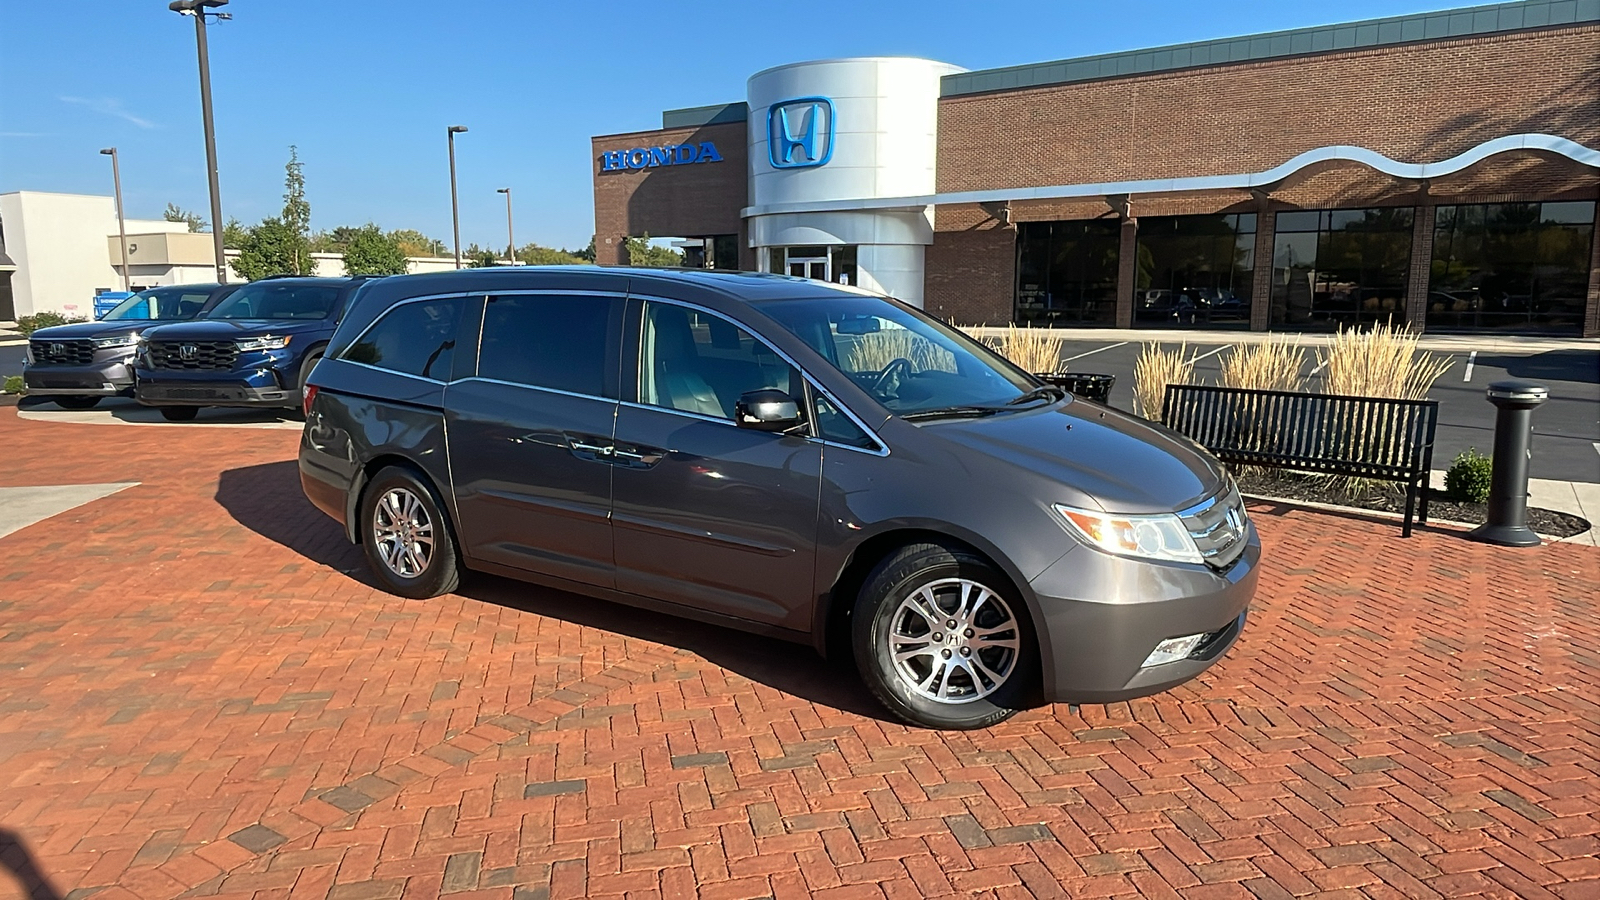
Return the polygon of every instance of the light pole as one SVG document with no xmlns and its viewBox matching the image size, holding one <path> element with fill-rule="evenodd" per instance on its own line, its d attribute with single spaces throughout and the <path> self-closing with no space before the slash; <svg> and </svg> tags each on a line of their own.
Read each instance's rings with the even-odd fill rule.
<svg viewBox="0 0 1600 900">
<path fill-rule="evenodd" d="M 127 241 L 122 194 L 120 186 L 120 176 L 118 158 L 118 150 L 114 147 L 100 150 L 100 154 L 110 156 L 113 165 L 114 187 L 119 231 L 121 254 L 121 269 L 123 288 L 126 293 L 130 288 L 130 279 L 127 254 Z"/>
<path fill-rule="evenodd" d="M 218 282 L 226 282 L 226 264 L 223 243 L 223 227 L 212 106 L 206 26 L 206 17 L 210 15 L 222 20 L 231 19 L 231 14 L 210 12 L 208 10 L 226 5 L 230 0 L 172 0 L 168 9 L 195 18 L 204 134 L 206 147 L 216 273 Z"/>
<path fill-rule="evenodd" d="M 454 143 L 456 134 L 468 132 L 467 127 L 462 125 L 452 125 L 447 127 L 447 137 L 449 148 L 449 160 L 450 172 L 455 268 L 459 270 L 462 266 L 459 229 L 459 211 Z"/>
<path fill-rule="evenodd" d="M 516 261 L 512 209 L 512 197 L 511 188 L 505 188 L 497 189 L 497 193 L 506 194 L 509 254 L 511 266 L 517 265 Z"/>
</svg>

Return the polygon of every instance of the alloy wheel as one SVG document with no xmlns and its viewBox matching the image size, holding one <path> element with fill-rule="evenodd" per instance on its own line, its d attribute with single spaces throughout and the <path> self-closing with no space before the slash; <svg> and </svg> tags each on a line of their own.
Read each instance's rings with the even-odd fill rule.
<svg viewBox="0 0 1600 900">
<path fill-rule="evenodd" d="M 381 560 L 394 574 L 407 579 L 420 577 L 427 569 L 433 555 L 434 545 L 433 523 L 423 502 L 416 494 L 404 487 L 394 487 L 386 491 L 375 505 L 373 515 L 373 531 L 374 545 Z"/>
<path fill-rule="evenodd" d="M 998 690 L 1015 671 L 1021 647 L 1018 619 L 1002 597 L 979 582 L 950 577 L 923 585 L 901 601 L 891 618 L 887 638 L 895 672 L 915 695 L 941 703 L 966 703 L 986 697 Z"/>
</svg>

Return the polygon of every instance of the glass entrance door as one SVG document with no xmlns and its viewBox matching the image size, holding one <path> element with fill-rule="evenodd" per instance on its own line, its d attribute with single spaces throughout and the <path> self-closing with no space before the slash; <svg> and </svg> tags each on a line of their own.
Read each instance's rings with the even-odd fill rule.
<svg viewBox="0 0 1600 900">
<path fill-rule="evenodd" d="M 801 257 L 793 255 L 792 250 L 787 259 L 787 265 L 788 275 L 826 281 L 831 281 L 830 261 L 828 256 L 810 257 Z"/>
</svg>

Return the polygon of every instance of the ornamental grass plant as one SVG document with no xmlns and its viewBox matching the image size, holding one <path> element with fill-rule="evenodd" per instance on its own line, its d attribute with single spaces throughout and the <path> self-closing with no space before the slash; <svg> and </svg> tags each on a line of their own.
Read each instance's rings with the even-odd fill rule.
<svg viewBox="0 0 1600 900">
<path fill-rule="evenodd" d="M 983 343 L 1029 373 L 1039 374 L 1056 372 L 1060 363 L 1060 356 L 1064 338 L 1051 328 L 1018 327 L 1012 323 L 1003 336 L 983 339 Z"/>
<path fill-rule="evenodd" d="M 904 359 L 911 364 L 914 371 L 940 371 L 953 373 L 957 371 L 954 355 L 949 351 L 906 329 L 894 328 L 857 336 L 846 351 L 845 363 L 851 372 L 884 371 L 895 359 Z"/>
<path fill-rule="evenodd" d="M 1324 372 L 1324 393 L 1339 395 L 1398 399 L 1425 399 L 1436 380 L 1449 370 L 1453 360 L 1417 350 L 1421 334 L 1406 328 L 1395 328 L 1384 322 L 1365 332 L 1355 329 L 1340 329 L 1329 346 L 1319 353 L 1319 362 Z"/>
<path fill-rule="evenodd" d="M 1192 382 L 1194 359 L 1189 355 L 1186 344 L 1180 344 L 1176 350 L 1163 349 L 1159 343 L 1151 342 L 1144 344 L 1134 368 L 1134 395 L 1136 412 L 1144 418 L 1154 421 L 1161 421 L 1162 407 L 1167 386 L 1171 384 L 1187 384 Z"/>
<path fill-rule="evenodd" d="M 1290 338 L 1279 335 L 1273 335 L 1262 341 L 1237 345 L 1222 358 L 1219 380 L 1222 387 L 1234 388 L 1285 391 L 1302 391 L 1307 380 L 1303 373 L 1307 358 L 1304 350 Z"/>
</svg>

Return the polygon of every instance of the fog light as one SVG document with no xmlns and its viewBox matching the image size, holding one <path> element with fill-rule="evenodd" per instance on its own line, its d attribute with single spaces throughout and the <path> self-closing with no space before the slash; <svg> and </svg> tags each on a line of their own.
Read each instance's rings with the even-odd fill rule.
<svg viewBox="0 0 1600 900">
<path fill-rule="evenodd" d="M 1168 639 L 1161 642 L 1147 657 L 1141 667 L 1149 667 L 1178 661 L 1187 658 L 1204 638 L 1206 634 L 1197 634 L 1190 636 Z"/>
</svg>

